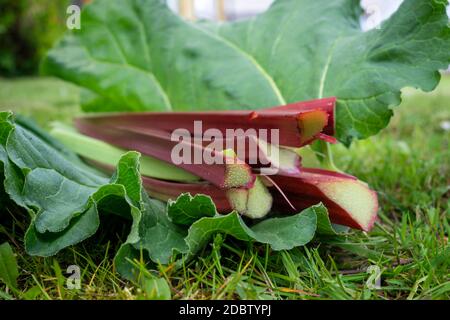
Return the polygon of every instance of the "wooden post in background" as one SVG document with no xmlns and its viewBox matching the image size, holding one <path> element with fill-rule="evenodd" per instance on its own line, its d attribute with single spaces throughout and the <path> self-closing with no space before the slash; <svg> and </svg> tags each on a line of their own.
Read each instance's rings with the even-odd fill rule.
<svg viewBox="0 0 450 320">
<path fill-rule="evenodd" d="M 225 0 L 215 0 L 216 13 L 216 17 L 218 21 L 226 21 L 227 19 L 225 9 Z"/>
<path fill-rule="evenodd" d="M 179 0 L 179 14 L 186 19 L 192 21 L 196 20 L 196 18 L 194 6 L 194 0 Z"/>
</svg>

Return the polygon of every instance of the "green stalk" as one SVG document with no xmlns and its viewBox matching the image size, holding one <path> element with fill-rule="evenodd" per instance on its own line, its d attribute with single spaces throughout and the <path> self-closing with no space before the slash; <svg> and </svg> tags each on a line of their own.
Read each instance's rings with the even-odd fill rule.
<svg viewBox="0 0 450 320">
<path fill-rule="evenodd" d="M 333 156 L 330 143 L 320 140 L 315 142 L 312 146 L 312 150 L 315 152 L 316 156 L 320 163 L 320 168 L 327 170 L 339 172 L 341 172 L 341 171 L 334 163 Z"/>
<path fill-rule="evenodd" d="M 98 162 L 107 165 L 116 166 L 119 160 L 126 150 L 121 149 L 110 145 L 102 141 L 85 136 L 76 132 L 74 128 L 61 124 L 54 124 L 50 134 L 64 144 L 68 148 L 80 156 L 84 158 Z M 188 172 L 173 165 L 151 157 L 142 155 L 140 165 L 140 170 L 142 175 L 148 176 L 153 178 L 181 182 L 192 182 L 199 181 L 200 178 Z"/>
</svg>

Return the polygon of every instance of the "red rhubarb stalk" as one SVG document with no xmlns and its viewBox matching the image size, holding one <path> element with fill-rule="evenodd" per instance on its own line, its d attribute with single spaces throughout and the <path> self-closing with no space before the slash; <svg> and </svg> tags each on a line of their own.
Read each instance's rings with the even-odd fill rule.
<svg viewBox="0 0 450 320">
<path fill-rule="evenodd" d="M 352 176 L 325 170 L 317 169 L 309 169 L 303 168 L 300 173 L 293 175 L 284 175 L 282 174 L 270 177 L 283 190 L 284 196 L 274 190 L 273 194 L 275 203 L 277 208 L 281 208 L 290 212 L 296 212 L 321 202 L 325 204 L 329 211 L 331 221 L 335 223 L 363 230 L 368 231 L 372 228 L 377 217 L 378 203 L 376 192 L 372 190 L 363 182 Z M 295 208 L 294 211 L 286 201 L 284 195 L 288 198 L 290 202 Z"/>
<path fill-rule="evenodd" d="M 298 102 L 276 107 L 265 109 L 265 112 L 283 112 L 297 111 L 301 110 L 304 112 L 310 111 L 321 110 L 325 111 L 328 115 L 328 122 L 324 128 L 323 133 L 330 136 L 334 136 L 335 132 L 335 115 L 336 97 L 331 97 L 329 98 L 325 98 Z"/>
<path fill-rule="evenodd" d="M 233 135 L 237 137 L 244 135 L 253 135 L 262 140 L 279 145 L 294 147 L 300 147 L 311 142 L 321 132 L 331 136 L 334 132 L 334 99 L 323 99 L 311 102 L 301 103 L 254 111 L 249 110 L 239 111 L 176 112 L 156 113 L 149 112 L 143 113 L 124 113 L 109 115 L 99 115 L 82 117 L 77 121 L 92 122 L 99 126 L 117 126 L 123 128 L 131 128 L 135 130 L 153 129 L 171 133 L 176 129 L 185 129 L 186 133 L 194 137 L 201 137 L 211 129 L 220 132 L 223 137 Z M 279 130 L 279 139 L 273 142 L 271 133 L 273 129 Z"/>
<path fill-rule="evenodd" d="M 122 129 L 109 126 L 105 124 L 97 124 L 93 119 L 86 118 L 77 120 L 76 125 L 80 132 L 89 136 L 129 150 L 135 150 L 158 159 L 178 166 L 183 169 L 196 175 L 220 188 L 237 188 L 239 187 L 250 188 L 254 185 L 255 177 L 251 171 L 251 167 L 242 161 L 234 157 L 226 156 L 221 152 L 207 149 L 200 145 L 194 144 L 184 140 L 179 141 L 172 141 L 170 134 L 160 131 L 147 129 L 143 130 L 139 129 Z M 190 154 L 181 154 L 180 162 L 174 163 L 173 158 L 173 151 L 178 149 L 188 150 Z M 205 165 L 203 156 L 207 153 L 210 154 L 212 159 L 217 160 L 212 163 Z"/>
</svg>

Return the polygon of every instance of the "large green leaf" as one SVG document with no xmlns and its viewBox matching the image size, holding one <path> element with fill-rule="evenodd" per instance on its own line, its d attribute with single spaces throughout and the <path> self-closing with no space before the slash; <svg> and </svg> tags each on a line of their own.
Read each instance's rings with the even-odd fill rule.
<svg viewBox="0 0 450 320">
<path fill-rule="evenodd" d="M 354 137 L 364 138 L 376 133 L 387 125 L 392 114 L 390 107 L 400 104 L 400 89 L 407 86 L 417 87 L 428 91 L 436 87 L 440 78 L 438 70 L 447 67 L 450 62 L 450 31 L 444 0 L 405 0 L 397 12 L 377 29 L 364 33 L 360 31 L 359 21 L 361 10 L 358 0 L 321 0 L 317 1 L 299 0 L 278 1 L 267 13 L 249 21 L 221 26 L 216 32 L 243 49 L 254 57 L 281 85 L 283 94 L 288 101 L 334 96 L 338 97 L 337 116 L 337 134 L 340 140 L 347 142 Z"/>
<path fill-rule="evenodd" d="M 217 108 L 230 108 L 230 103 L 236 107 L 247 108 L 257 105 L 268 106 L 284 102 L 273 80 L 259 65 L 253 58 L 238 48 L 207 32 L 195 24 L 188 24 L 181 20 L 168 9 L 164 2 L 159 0 L 105 1 L 99 0 L 82 12 L 82 29 L 70 34 L 51 52 L 43 65 L 44 71 L 73 82 L 92 91 L 87 95 L 97 94 L 92 98 L 101 102 L 96 104 L 90 100 L 90 104 L 101 111 L 108 110 L 160 110 L 209 109 L 212 101 Z M 249 95 L 255 89 L 263 91 Z"/>
<path fill-rule="evenodd" d="M 431 91 L 439 83 L 439 71 L 450 64 L 450 30 L 444 0 L 405 0 L 399 10 L 379 28 L 363 33 L 358 22 L 362 11 L 358 0 L 277 0 L 267 12 L 248 20 L 217 25 L 185 22 L 172 13 L 161 0 L 98 0 L 83 11 L 81 30 L 70 33 L 51 51 L 43 64 L 43 71 L 75 83 L 84 88 L 84 107 L 86 111 L 190 110 L 259 108 L 302 100 L 331 96 L 338 96 L 337 119 L 337 135 L 341 141 L 348 143 L 354 138 L 364 138 L 376 133 L 387 125 L 392 114 L 390 107 L 400 104 L 400 89 L 409 86 Z"/>
</svg>

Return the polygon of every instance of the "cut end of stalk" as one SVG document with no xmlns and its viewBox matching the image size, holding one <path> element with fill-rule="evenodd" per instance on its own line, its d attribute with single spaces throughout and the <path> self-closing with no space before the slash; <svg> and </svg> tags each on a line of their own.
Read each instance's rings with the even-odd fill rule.
<svg viewBox="0 0 450 320">
<path fill-rule="evenodd" d="M 298 124 L 301 131 L 301 143 L 306 144 L 315 139 L 318 134 L 320 134 L 327 125 L 329 120 L 329 117 L 327 112 L 321 110 L 312 111 L 298 115 Z"/>
<path fill-rule="evenodd" d="M 243 214 L 247 211 L 247 205 L 248 197 L 249 193 L 247 189 L 231 189 L 227 191 L 227 197 L 231 206 L 232 209 L 237 211 L 238 213 Z"/>
<path fill-rule="evenodd" d="M 330 220 L 334 223 L 366 231 L 371 230 L 377 217 L 378 205 L 377 193 L 370 189 L 367 184 L 352 176 L 336 172 L 320 169 L 303 168 L 302 172 L 298 175 L 293 176 L 280 175 L 272 177 L 275 182 L 282 187 L 287 196 L 297 210 L 301 210 L 322 202 L 328 209 Z M 277 207 L 293 212 L 290 206 L 286 205 L 286 200 L 281 196 L 274 194 Z"/>
<path fill-rule="evenodd" d="M 326 196 L 344 210 L 349 216 L 339 213 L 333 218 L 335 223 L 357 227 L 365 231 L 371 231 L 377 217 L 378 203 L 376 192 L 368 188 L 366 184 L 357 180 L 341 180 L 339 181 L 322 182 L 318 184 L 318 186 Z"/>
<path fill-rule="evenodd" d="M 244 188 L 248 189 L 253 187 L 256 177 L 252 172 L 251 167 L 244 162 L 237 158 L 236 153 L 231 149 L 227 149 L 222 152 L 225 157 L 226 169 L 224 182 L 222 187 L 226 189 L 235 188 Z"/>
<path fill-rule="evenodd" d="M 257 179 L 253 188 L 249 189 L 249 192 L 247 204 L 247 210 L 245 214 L 248 217 L 254 219 L 259 219 L 265 217 L 269 213 L 273 203 L 273 199 L 270 193 L 266 187 L 259 178 Z"/>
<path fill-rule="evenodd" d="M 259 219 L 265 217 L 270 211 L 273 203 L 273 199 L 270 193 L 267 188 L 259 178 L 257 178 L 252 189 L 231 189 L 227 191 L 227 196 L 230 203 L 231 207 L 239 213 L 252 219 Z"/>
<path fill-rule="evenodd" d="M 248 165 L 241 163 L 234 163 L 230 164 L 227 164 L 226 169 L 225 178 L 223 187 L 227 189 L 232 188 L 238 188 L 242 187 L 245 188 L 249 188 L 253 187 L 255 180 L 255 175 L 252 174 L 251 169 Z"/>
</svg>

